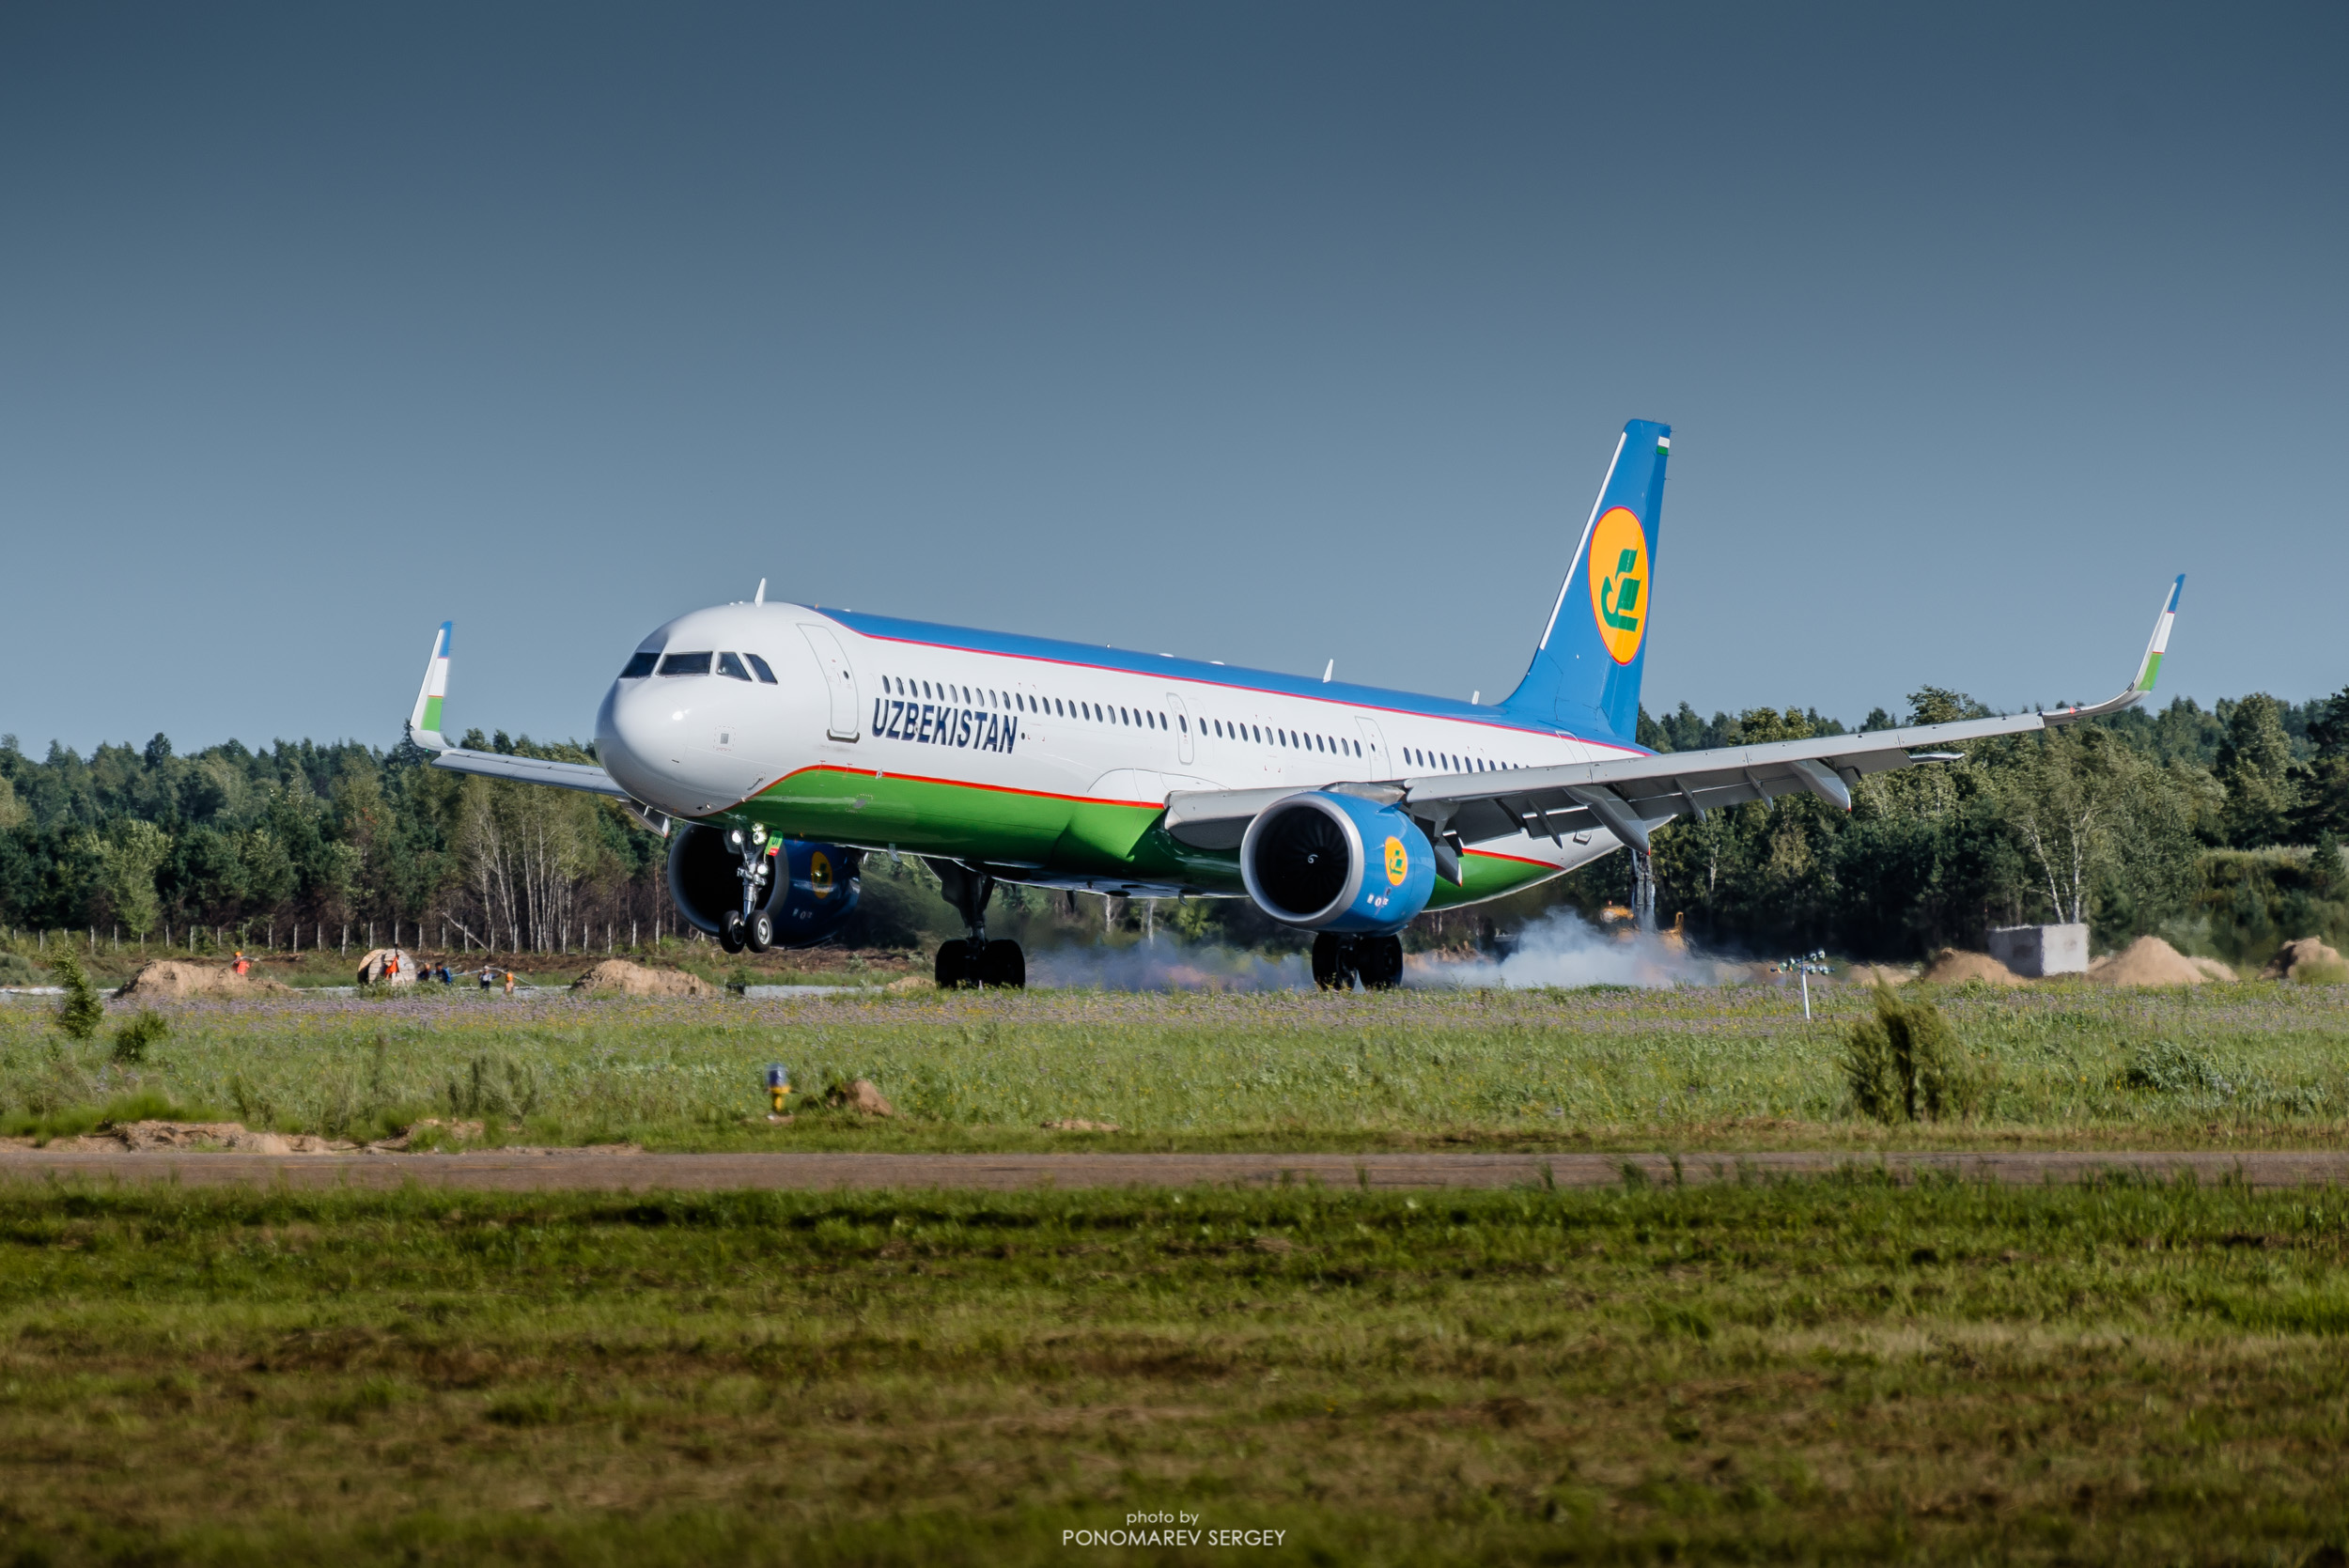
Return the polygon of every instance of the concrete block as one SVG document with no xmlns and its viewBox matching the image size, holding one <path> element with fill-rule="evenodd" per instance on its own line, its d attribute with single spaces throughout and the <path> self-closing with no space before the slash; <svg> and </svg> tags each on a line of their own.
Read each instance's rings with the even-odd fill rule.
<svg viewBox="0 0 2349 1568">
<path fill-rule="evenodd" d="M 2018 976 L 2034 977 L 2086 972 L 2089 961 L 2088 926 L 2082 923 L 1992 928 L 1987 935 L 1987 952 Z"/>
</svg>

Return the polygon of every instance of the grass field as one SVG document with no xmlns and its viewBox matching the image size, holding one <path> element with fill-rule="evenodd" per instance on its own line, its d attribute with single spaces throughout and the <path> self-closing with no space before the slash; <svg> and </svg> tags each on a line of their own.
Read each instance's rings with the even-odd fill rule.
<svg viewBox="0 0 2349 1568">
<path fill-rule="evenodd" d="M 0 1549 L 14 1562 L 468 1561 L 902 1563 L 1064 1561 L 1063 1530 L 1123 1529 L 1132 1514 L 1195 1514 L 1201 1529 L 1284 1530 L 1273 1560 L 1315 1562 L 2028 1561 L 2339 1563 L 2349 1540 L 2349 1208 L 2339 1192 L 2260 1196 L 2234 1188 L 1892 1186 L 1857 1177 L 1797 1184 L 1406 1198 L 1308 1190 L 1081 1195 L 668 1198 L 0 1189 Z M 1141 1549 L 1112 1560 L 1193 1560 L 1200 1550 Z"/>
<path fill-rule="evenodd" d="M 74 1046 L 29 1001 L 0 1005 L 0 1123 L 14 1133 L 74 1131 L 130 1103 L 202 1110 L 283 1130 L 369 1138 L 426 1117 L 484 1120 L 490 1137 L 544 1143 L 630 1140 L 667 1149 L 762 1147 L 1037 1148 L 1082 1138 L 1122 1148 L 1362 1149 L 1470 1144 L 1556 1149 L 2066 1145 L 2098 1147 L 2327 1146 L 2349 1134 L 2349 988 L 2265 983 L 2164 991 L 1957 988 L 1937 997 L 1987 1085 L 1976 1119 L 1891 1131 L 1851 1117 L 1838 1063 L 1841 1030 L 1871 1004 L 1859 986 L 1822 987 L 1817 1019 L 1806 1022 L 1794 993 L 1766 986 L 1632 991 L 1409 992 L 1346 996 L 1050 992 L 888 996 L 802 1001 L 577 1000 L 567 995 L 348 997 L 165 1006 L 171 1032 L 138 1063 L 111 1060 L 110 1032 Z M 781 1060 L 803 1090 L 869 1077 L 902 1112 L 887 1125 L 807 1110 L 785 1127 L 767 1124 L 758 1071 Z M 1069 1118 L 1117 1124 L 1116 1135 L 1048 1134 L 1039 1124 Z M 108 1032 L 130 1012 L 112 1003 Z"/>
</svg>

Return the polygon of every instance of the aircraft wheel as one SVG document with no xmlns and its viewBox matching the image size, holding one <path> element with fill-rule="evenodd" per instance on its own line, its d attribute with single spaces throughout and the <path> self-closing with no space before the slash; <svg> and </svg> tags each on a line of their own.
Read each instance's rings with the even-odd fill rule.
<svg viewBox="0 0 2349 1568">
<path fill-rule="evenodd" d="M 773 927 L 771 916 L 762 909 L 753 915 L 747 923 L 744 935 L 746 946 L 754 953 L 766 953 L 773 944 Z"/>
<path fill-rule="evenodd" d="M 1316 986 L 1324 990 L 1351 990 L 1355 976 L 1354 959 L 1348 939 L 1327 932 L 1315 937 L 1312 951 L 1312 971 Z"/>
<path fill-rule="evenodd" d="M 987 986 L 1005 988 L 1025 988 L 1024 955 L 1018 942 L 1006 939 L 995 939 L 987 944 L 981 965 L 981 983 Z"/>
<path fill-rule="evenodd" d="M 1360 975 L 1366 989 L 1380 990 L 1393 988 L 1399 984 L 1404 969 L 1402 943 L 1399 936 L 1359 939 L 1355 948 Z"/>
<path fill-rule="evenodd" d="M 739 911 L 729 911 L 722 924 L 719 938 L 723 950 L 731 955 L 743 952 L 747 941 L 746 924 Z"/>
<path fill-rule="evenodd" d="M 976 965 L 972 964 L 969 942 L 962 939 L 953 939 L 941 943 L 935 959 L 934 975 L 937 986 L 942 990 L 975 986 L 981 983 Z"/>
</svg>

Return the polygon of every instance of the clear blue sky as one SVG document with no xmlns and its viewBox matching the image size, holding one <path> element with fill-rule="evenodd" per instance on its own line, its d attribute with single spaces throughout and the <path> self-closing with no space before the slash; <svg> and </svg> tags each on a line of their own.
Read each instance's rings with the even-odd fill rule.
<svg viewBox="0 0 2349 1568">
<path fill-rule="evenodd" d="M 111 6 L 76 2 L 0 8 L 0 522 L 9 585 L 1 726 L 24 743 L 397 737 L 435 624 L 458 621 L 451 723 L 585 737 L 600 692 L 643 631 L 683 609 L 752 592 L 1087 640 L 1492 699 L 1520 674 L 1625 417 L 1676 427 L 1645 691 L 1649 707 L 1810 704 L 1851 721 L 1928 681 L 2005 706 L 2105 696 L 2126 678 L 2170 575 L 2191 574 L 2166 685 L 2204 700 L 2263 688 L 2295 700 L 2348 685 L 2349 513 L 2341 490 L 2349 365 L 2349 8 L 2331 7 L 1278 6 Z"/>
</svg>

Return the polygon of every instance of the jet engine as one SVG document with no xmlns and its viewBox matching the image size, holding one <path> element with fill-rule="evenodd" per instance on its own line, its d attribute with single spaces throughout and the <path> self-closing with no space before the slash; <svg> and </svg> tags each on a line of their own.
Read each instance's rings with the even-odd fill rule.
<svg viewBox="0 0 2349 1568">
<path fill-rule="evenodd" d="M 858 905 L 862 851 L 831 845 L 776 838 L 764 846 L 769 876 L 761 908 L 772 920 L 772 946 L 791 948 L 811 946 L 831 935 Z M 741 861 L 725 830 L 702 824 L 682 825 L 673 835 L 667 878 L 676 906 L 684 919 L 708 934 L 721 937 L 727 913 L 741 909 Z"/>
<path fill-rule="evenodd" d="M 1428 904 L 1435 885 L 1434 855 L 1426 836 L 1410 819 L 1392 807 L 1343 794 L 1316 790 L 1283 799 L 1252 820 L 1241 842 L 1239 859 L 1244 884 L 1254 902 L 1274 919 L 1293 926 L 1336 934 L 1386 936 L 1398 932 Z"/>
</svg>

